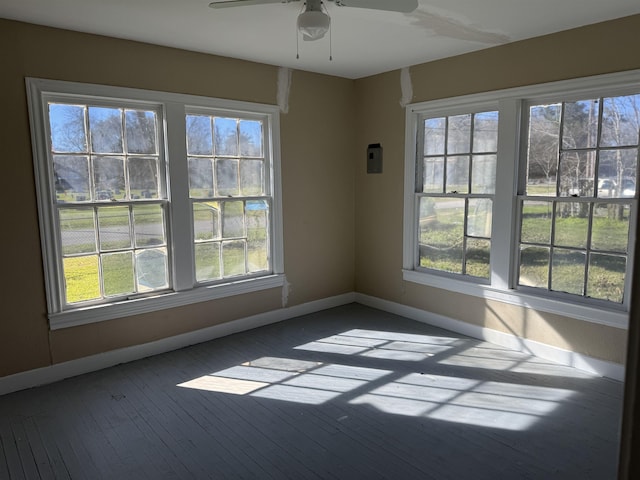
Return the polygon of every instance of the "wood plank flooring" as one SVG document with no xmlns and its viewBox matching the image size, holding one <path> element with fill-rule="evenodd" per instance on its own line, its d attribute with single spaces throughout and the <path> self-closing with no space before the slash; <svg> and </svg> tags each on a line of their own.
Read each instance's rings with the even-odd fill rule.
<svg viewBox="0 0 640 480">
<path fill-rule="evenodd" d="M 355 304 L 333 309 L 52 384 L 0 397 L 0 479 L 407 479 L 517 479 L 615 479 L 623 384 Z"/>
</svg>

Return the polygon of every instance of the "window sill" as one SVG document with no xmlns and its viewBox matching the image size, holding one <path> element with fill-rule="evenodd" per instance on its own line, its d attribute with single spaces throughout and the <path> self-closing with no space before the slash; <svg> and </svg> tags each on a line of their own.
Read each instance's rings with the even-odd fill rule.
<svg viewBox="0 0 640 480">
<path fill-rule="evenodd" d="M 487 299 L 564 316 L 597 324 L 628 330 L 628 314 L 625 310 L 606 309 L 584 304 L 574 303 L 558 299 L 529 294 L 514 290 L 504 290 L 470 281 L 456 279 L 410 270 L 403 270 L 403 280 L 414 283 Z"/>
<path fill-rule="evenodd" d="M 242 294 L 284 286 L 285 277 L 282 273 L 262 277 L 232 281 L 228 283 L 197 287 L 189 291 L 171 292 L 153 296 L 76 309 L 49 315 L 50 330 L 55 330 L 108 320 L 157 311 Z"/>
</svg>

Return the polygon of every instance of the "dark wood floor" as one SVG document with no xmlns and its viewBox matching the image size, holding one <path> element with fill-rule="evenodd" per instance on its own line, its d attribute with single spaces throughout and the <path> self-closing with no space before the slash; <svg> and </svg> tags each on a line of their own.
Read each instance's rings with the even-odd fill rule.
<svg viewBox="0 0 640 480">
<path fill-rule="evenodd" d="M 622 384 L 355 304 L 288 321 L 49 385 L 0 397 L 0 479 L 44 478 L 103 479 L 380 479 L 615 479 L 622 392 Z"/>
</svg>

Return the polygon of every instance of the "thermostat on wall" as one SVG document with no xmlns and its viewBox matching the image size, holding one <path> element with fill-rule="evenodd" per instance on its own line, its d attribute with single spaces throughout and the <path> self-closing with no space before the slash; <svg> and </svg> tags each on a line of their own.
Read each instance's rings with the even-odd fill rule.
<svg viewBox="0 0 640 480">
<path fill-rule="evenodd" d="M 382 173 L 382 146 L 378 143 L 376 144 L 369 144 L 367 150 L 367 173 Z"/>
</svg>

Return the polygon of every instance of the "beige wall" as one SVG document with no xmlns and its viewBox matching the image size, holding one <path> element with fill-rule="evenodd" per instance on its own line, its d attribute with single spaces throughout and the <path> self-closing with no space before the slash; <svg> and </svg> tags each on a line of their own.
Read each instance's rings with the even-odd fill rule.
<svg viewBox="0 0 640 480">
<path fill-rule="evenodd" d="M 404 112 L 399 103 L 401 96 L 399 71 L 356 80 L 356 109 L 358 117 L 356 184 L 356 291 L 433 312 L 470 323 L 518 335 L 606 360 L 623 363 L 625 356 L 626 331 L 503 304 L 402 281 L 402 236 Z M 639 44 L 640 15 L 537 38 L 412 67 L 411 72 L 415 102 L 573 78 L 640 68 L 640 56 L 635 53 Z M 384 173 L 380 175 L 366 175 L 366 144 L 381 142 L 384 149 Z"/>
<path fill-rule="evenodd" d="M 277 89 L 277 67 L 115 39 L 29 25 L 0 19 L 0 42 L 3 62 L 0 72 L 0 102 L 4 112 L 0 127 L 3 186 L 0 190 L 2 234 L 0 238 L 1 265 L 4 273 L 0 278 L 2 300 L 0 318 L 0 376 L 157 339 L 280 308 L 282 304 L 281 289 L 276 289 L 127 318 L 50 332 L 48 327 L 24 80 L 25 76 L 124 86 L 275 104 Z M 281 154 L 284 208 L 285 271 L 290 285 L 289 306 L 354 291 L 354 215 L 352 135 L 354 120 L 354 81 L 294 71 L 288 114 L 281 115 Z"/>
</svg>

